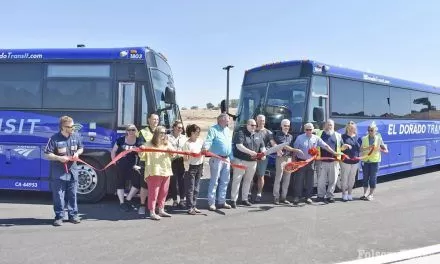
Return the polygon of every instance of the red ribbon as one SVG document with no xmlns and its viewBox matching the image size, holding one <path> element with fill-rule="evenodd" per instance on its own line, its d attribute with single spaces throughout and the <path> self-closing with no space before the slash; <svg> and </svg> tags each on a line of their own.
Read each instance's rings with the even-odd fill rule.
<svg viewBox="0 0 440 264">
<path fill-rule="evenodd" d="M 371 146 L 368 154 L 364 156 L 358 157 L 349 158 L 346 154 L 342 154 L 340 159 L 335 158 L 331 157 L 324 157 L 318 158 L 318 156 L 319 152 L 317 148 L 312 148 L 308 150 L 308 154 L 312 156 L 311 158 L 304 161 L 295 161 L 287 163 L 284 168 L 285 171 L 288 172 L 292 173 L 297 171 L 308 164 L 314 160 L 328 160 L 337 161 L 341 160 L 342 161 L 346 160 L 359 161 L 368 157 L 372 154 L 375 148 L 374 146 Z M 384 149 L 380 149 L 381 152 Z"/>
<path fill-rule="evenodd" d="M 69 160 L 71 161 L 75 161 L 83 163 L 96 170 L 97 171 L 103 171 L 114 164 L 119 160 L 124 157 L 128 154 L 132 152 L 140 153 L 141 152 L 156 152 L 174 154 L 188 155 L 192 157 L 199 157 L 204 156 L 211 157 L 219 159 L 224 162 L 228 163 L 234 168 L 241 169 L 245 170 L 247 167 L 243 165 L 231 163 L 229 160 L 208 151 L 198 153 L 183 151 L 171 150 L 167 150 L 152 148 L 147 148 L 133 148 L 122 152 L 115 156 L 104 168 L 100 169 L 94 167 L 83 160 L 79 158 L 70 157 Z M 65 163 L 66 168 L 67 170 L 67 166 Z"/>
</svg>

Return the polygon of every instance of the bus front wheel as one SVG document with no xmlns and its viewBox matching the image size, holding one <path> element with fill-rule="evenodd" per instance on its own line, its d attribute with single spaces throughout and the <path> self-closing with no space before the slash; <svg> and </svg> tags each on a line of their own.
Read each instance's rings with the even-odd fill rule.
<svg viewBox="0 0 440 264">
<path fill-rule="evenodd" d="M 95 160 L 90 158 L 85 158 L 84 161 L 91 165 L 91 166 L 81 163 L 78 164 L 78 199 L 80 202 L 93 203 L 97 202 L 102 199 L 105 195 L 105 174 L 101 171 L 97 171 L 90 166 L 97 168 L 101 167 L 99 163 Z"/>
</svg>

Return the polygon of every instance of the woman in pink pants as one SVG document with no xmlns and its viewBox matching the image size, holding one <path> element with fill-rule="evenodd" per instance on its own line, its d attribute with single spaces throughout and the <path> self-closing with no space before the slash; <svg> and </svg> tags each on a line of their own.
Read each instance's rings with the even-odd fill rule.
<svg viewBox="0 0 440 264">
<path fill-rule="evenodd" d="M 163 217 L 172 217 L 164 209 L 170 181 L 170 176 L 172 176 L 171 158 L 174 154 L 162 152 L 146 152 L 142 153 L 146 158 L 145 174 L 144 176 L 149 189 L 148 194 L 148 208 L 150 212 L 150 219 L 155 220 L 159 220 Z M 146 147 L 164 150 L 174 150 L 168 142 L 165 127 L 159 125 L 155 130 L 151 142 L 147 143 Z M 158 214 L 156 214 L 156 203 L 158 207 Z"/>
</svg>

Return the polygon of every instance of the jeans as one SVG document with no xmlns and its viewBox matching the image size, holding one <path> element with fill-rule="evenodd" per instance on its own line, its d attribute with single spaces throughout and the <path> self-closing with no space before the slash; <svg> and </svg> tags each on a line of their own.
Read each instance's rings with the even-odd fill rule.
<svg viewBox="0 0 440 264">
<path fill-rule="evenodd" d="M 187 173 L 186 172 L 184 178 L 185 183 L 186 197 L 186 205 L 188 209 L 195 207 L 196 207 L 196 202 L 198 197 L 199 189 L 200 178 L 202 177 L 203 169 L 203 163 L 199 165 L 189 165 L 189 169 Z"/>
<path fill-rule="evenodd" d="M 178 158 L 172 161 L 172 168 L 173 176 L 171 176 L 170 183 L 170 189 L 171 195 L 174 201 L 178 201 L 177 200 L 178 195 L 180 197 L 180 201 L 183 201 L 185 197 L 185 191 L 184 178 L 185 170 L 183 158 Z"/>
<path fill-rule="evenodd" d="M 378 162 L 364 162 L 363 165 L 363 186 L 364 188 L 368 188 L 369 185 L 371 189 L 372 189 L 376 188 L 377 180 L 377 175 L 379 164 Z"/>
<path fill-rule="evenodd" d="M 51 185 L 53 202 L 53 206 L 55 214 L 55 219 L 63 219 L 64 217 L 65 200 L 67 200 L 68 215 L 69 219 L 76 217 L 78 213 L 77 198 L 78 181 L 71 177 L 69 181 L 58 179 L 54 179 L 51 181 Z"/>
<path fill-rule="evenodd" d="M 219 191 L 217 200 L 217 204 L 221 205 L 225 204 L 226 200 L 226 194 L 228 185 L 230 178 L 230 164 L 222 161 L 216 158 L 210 158 L 209 164 L 210 166 L 210 171 L 211 175 L 208 190 L 208 203 L 211 207 L 211 205 L 215 205 L 216 199 L 216 195 L 217 185 L 219 185 Z"/>
</svg>

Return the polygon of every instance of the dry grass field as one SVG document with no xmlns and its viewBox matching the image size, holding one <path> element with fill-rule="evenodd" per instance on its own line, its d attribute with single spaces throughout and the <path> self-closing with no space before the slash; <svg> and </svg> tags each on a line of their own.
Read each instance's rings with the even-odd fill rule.
<svg viewBox="0 0 440 264">
<path fill-rule="evenodd" d="M 181 110 L 182 120 L 185 126 L 192 124 L 196 124 L 201 127 L 201 133 L 200 138 L 202 139 L 206 138 L 207 131 L 210 126 L 216 124 L 216 117 L 220 114 L 220 110 L 216 110 L 200 109 L 194 110 L 189 109 L 185 110 Z M 230 114 L 235 114 L 237 109 L 230 109 Z M 232 130 L 233 126 L 233 122 L 231 117 L 230 127 Z"/>
</svg>

